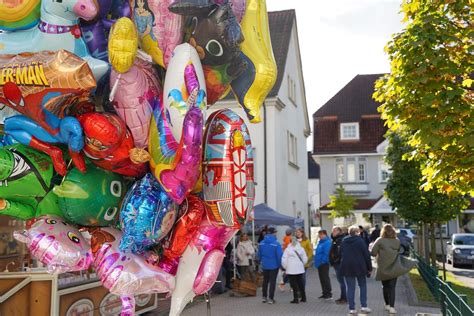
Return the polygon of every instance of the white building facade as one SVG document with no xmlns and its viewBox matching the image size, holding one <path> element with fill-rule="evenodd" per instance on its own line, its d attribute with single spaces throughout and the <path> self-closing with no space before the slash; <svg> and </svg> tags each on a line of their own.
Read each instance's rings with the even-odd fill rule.
<svg viewBox="0 0 474 316">
<path fill-rule="evenodd" d="M 249 122 L 244 111 L 233 98 L 225 98 L 209 108 L 208 113 L 224 108 L 230 108 L 244 119 L 249 129 L 254 151 L 254 158 L 256 190 L 255 205 L 265 203 L 270 207 L 282 214 L 304 219 L 305 227 L 309 232 L 308 207 L 308 174 L 306 142 L 311 133 L 307 108 L 295 13 L 294 9 L 285 11 L 269 12 L 269 22 L 273 48 L 278 70 L 278 77 L 274 87 L 267 97 L 261 110 L 262 122 L 255 124 Z"/>
</svg>

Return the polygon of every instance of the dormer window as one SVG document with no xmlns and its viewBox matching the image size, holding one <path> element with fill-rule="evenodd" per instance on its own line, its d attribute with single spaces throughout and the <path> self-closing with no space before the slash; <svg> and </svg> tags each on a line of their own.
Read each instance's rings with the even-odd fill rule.
<svg viewBox="0 0 474 316">
<path fill-rule="evenodd" d="M 341 123 L 340 126 L 340 140 L 359 140 L 359 125 L 358 121 L 353 123 Z"/>
</svg>

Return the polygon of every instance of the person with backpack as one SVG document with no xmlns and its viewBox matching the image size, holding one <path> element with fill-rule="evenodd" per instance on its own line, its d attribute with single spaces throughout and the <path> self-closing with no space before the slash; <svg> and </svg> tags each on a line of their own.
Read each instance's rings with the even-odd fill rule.
<svg viewBox="0 0 474 316">
<path fill-rule="evenodd" d="M 305 265 L 308 259 L 305 251 L 298 241 L 296 237 L 292 237 L 292 241 L 286 248 L 282 258 L 282 266 L 285 270 L 286 274 L 289 278 L 290 283 L 293 293 L 293 299 L 290 303 L 298 304 L 300 302 L 306 302 L 305 285 L 304 287 L 303 278 L 305 271 Z M 298 296 L 302 299 L 299 301 Z"/>
<path fill-rule="evenodd" d="M 260 259 L 263 272 L 263 276 L 262 295 L 263 295 L 262 302 L 271 304 L 275 304 L 274 296 L 278 272 L 281 265 L 282 252 L 282 248 L 276 237 L 277 230 L 273 227 L 269 227 L 267 232 L 259 245 L 258 255 Z"/>
<path fill-rule="evenodd" d="M 318 270 L 319 277 L 322 289 L 322 294 L 319 298 L 328 300 L 332 299 L 332 293 L 331 284 L 329 276 L 329 255 L 331 244 L 331 240 L 327 234 L 327 230 L 320 230 L 318 233 L 319 238 L 319 242 L 316 248 L 315 254 L 315 258 L 314 262 L 315 266 Z"/>
<path fill-rule="evenodd" d="M 347 304 L 346 287 L 345 281 L 343 276 L 341 272 L 341 247 L 342 241 L 345 236 L 341 227 L 335 226 L 332 230 L 332 242 L 329 254 L 329 261 L 331 266 L 335 269 L 336 275 L 337 280 L 340 286 L 340 298 L 335 301 L 336 304 Z"/>
</svg>

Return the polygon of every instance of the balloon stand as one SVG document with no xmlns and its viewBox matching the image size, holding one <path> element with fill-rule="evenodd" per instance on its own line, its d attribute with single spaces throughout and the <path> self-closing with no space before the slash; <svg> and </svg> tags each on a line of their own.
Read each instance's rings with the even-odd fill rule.
<svg viewBox="0 0 474 316">
<path fill-rule="evenodd" d="M 0 276 L 31 292 L 37 286 L 47 288 L 51 296 L 37 298 L 43 307 L 34 310 L 35 315 L 72 315 L 78 311 L 95 310 L 128 316 L 156 307 L 158 292 L 171 298 L 170 315 L 178 315 L 196 295 L 205 295 L 208 316 L 211 312 L 209 291 L 215 282 L 229 241 L 236 247 L 235 234 L 244 226 L 252 213 L 255 199 L 254 158 L 249 130 L 243 118 L 230 109 L 212 108 L 214 104 L 231 92 L 251 123 L 261 122 L 260 107 L 273 86 L 277 71 L 270 40 L 265 0 L 72 0 L 64 1 L 24 0 L 0 5 L 0 183 L 0 224 L 5 222 L 10 227 L 0 241 L 0 263 L 5 264 L 5 272 Z M 32 314 L 23 308 L 37 306 L 6 288 L 10 294 L 1 297 L 0 315 L 5 305 L 19 314 Z M 56 301 L 85 289 L 96 294 L 74 302 L 75 295 L 62 305 Z M 60 289 L 57 282 L 66 278 L 80 280 L 81 285 Z M 10 267 L 23 270 L 21 276 L 9 277 Z M 93 281 L 81 284 L 83 275 L 93 275 Z M 49 285 L 36 283 L 43 279 L 51 281 Z M 255 243 L 254 224 L 252 238 Z"/>
</svg>

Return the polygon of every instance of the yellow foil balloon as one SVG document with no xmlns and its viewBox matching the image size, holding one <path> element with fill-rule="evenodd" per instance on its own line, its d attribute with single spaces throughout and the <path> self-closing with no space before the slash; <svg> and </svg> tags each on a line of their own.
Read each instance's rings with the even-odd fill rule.
<svg viewBox="0 0 474 316">
<path fill-rule="evenodd" d="M 124 17 L 117 20 L 115 24 L 112 27 L 110 32 L 108 45 L 110 65 L 119 73 L 126 73 L 132 66 L 137 53 L 138 45 L 138 34 L 134 22 L 128 18 Z"/>
<path fill-rule="evenodd" d="M 231 86 L 236 98 L 245 110 L 251 123 L 257 123 L 261 121 L 260 114 L 260 107 L 275 83 L 277 75 L 277 68 L 273 53 L 270 37 L 268 21 L 268 17 L 265 0 L 247 0 L 245 14 L 241 22 L 241 25 L 245 39 L 241 46 L 243 58 L 247 61 L 248 65 L 247 70 L 238 78 L 231 82 Z"/>
</svg>

